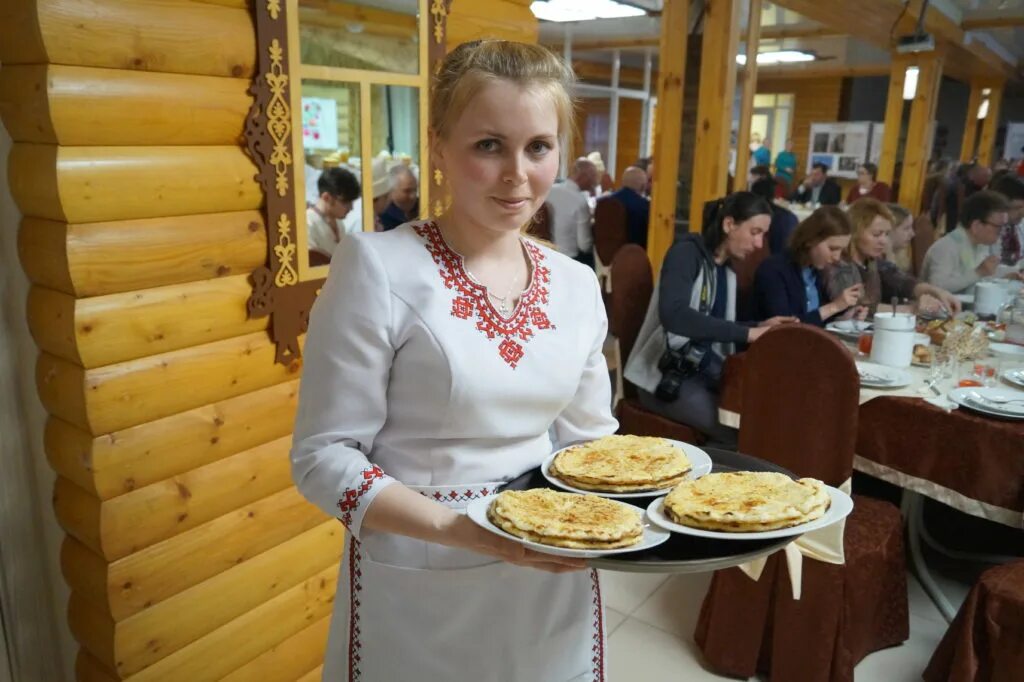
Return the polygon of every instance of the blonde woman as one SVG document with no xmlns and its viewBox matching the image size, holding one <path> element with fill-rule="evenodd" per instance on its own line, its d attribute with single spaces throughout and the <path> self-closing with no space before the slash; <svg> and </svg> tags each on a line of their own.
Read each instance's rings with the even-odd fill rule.
<svg viewBox="0 0 1024 682">
<path fill-rule="evenodd" d="M 552 681 L 605 679 L 603 613 L 597 574 L 579 560 L 538 553 L 479 528 L 462 513 L 468 503 L 486 496 L 539 465 L 553 448 L 614 433 L 609 376 L 602 352 L 607 324 L 595 273 L 554 250 L 525 239 L 520 231 L 544 202 L 557 173 L 563 141 L 572 137 L 571 71 L 543 47 L 500 41 L 462 44 L 446 57 L 433 85 L 430 123 L 433 158 L 450 183 L 452 208 L 436 221 L 408 223 L 388 232 L 355 234 L 342 242 L 311 316 L 291 461 L 295 483 L 306 497 L 345 524 L 348 535 L 324 668 L 324 680 L 403 680 Z"/>
<path fill-rule="evenodd" d="M 851 205 L 847 212 L 853 227 L 852 237 L 843 260 L 831 267 L 828 273 L 828 296 L 832 299 L 838 298 L 843 291 L 856 284 L 864 284 L 863 296 L 858 303 L 867 307 L 872 315 L 880 303 L 889 303 L 894 297 L 900 301 L 919 298 L 926 294 L 938 299 L 947 310 L 957 313 L 960 309 L 960 301 L 947 291 L 918 280 L 901 270 L 893 263 L 885 258 L 893 223 L 893 215 L 886 205 L 874 198 L 864 198 Z"/>
</svg>

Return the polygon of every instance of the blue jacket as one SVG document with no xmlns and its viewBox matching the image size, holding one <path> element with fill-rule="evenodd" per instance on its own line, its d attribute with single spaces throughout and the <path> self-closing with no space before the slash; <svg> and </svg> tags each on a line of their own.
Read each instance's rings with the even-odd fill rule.
<svg viewBox="0 0 1024 682">
<path fill-rule="evenodd" d="M 817 310 L 808 312 L 806 294 L 800 266 L 795 260 L 791 252 L 787 250 L 782 253 L 774 255 L 762 262 L 756 271 L 754 283 L 755 313 L 757 320 L 765 320 L 775 316 L 794 316 L 804 323 L 823 326 L 825 322 Z M 815 271 L 815 280 L 819 295 L 820 306 L 829 302 L 824 282 L 819 272 Z"/>
<path fill-rule="evenodd" d="M 645 198 L 630 188 L 624 187 L 610 195 L 614 198 L 622 202 L 626 209 L 627 221 L 627 230 L 629 243 L 635 243 L 646 249 L 649 218 L 650 202 Z"/>
</svg>

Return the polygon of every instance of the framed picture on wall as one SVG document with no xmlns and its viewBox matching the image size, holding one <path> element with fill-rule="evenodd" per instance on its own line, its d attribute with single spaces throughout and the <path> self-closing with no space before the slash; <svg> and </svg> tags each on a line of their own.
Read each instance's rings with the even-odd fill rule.
<svg viewBox="0 0 1024 682">
<path fill-rule="evenodd" d="M 856 179 L 856 166 L 868 160 L 872 122 L 835 122 L 833 123 L 812 123 L 810 133 L 810 147 L 812 151 L 808 158 L 806 170 L 808 174 L 815 163 L 823 163 L 828 166 L 832 175 L 843 178 Z"/>
</svg>

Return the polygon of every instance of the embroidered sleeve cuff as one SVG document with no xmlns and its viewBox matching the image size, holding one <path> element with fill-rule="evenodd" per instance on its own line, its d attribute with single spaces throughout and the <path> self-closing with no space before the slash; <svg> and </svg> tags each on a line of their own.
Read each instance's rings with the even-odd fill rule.
<svg viewBox="0 0 1024 682">
<path fill-rule="evenodd" d="M 372 465 L 360 472 L 355 487 L 346 489 L 337 504 L 340 513 L 338 517 L 352 535 L 358 539 L 360 535 L 362 521 L 366 511 L 375 496 L 382 490 L 397 481 L 388 475 L 377 465 Z"/>
</svg>

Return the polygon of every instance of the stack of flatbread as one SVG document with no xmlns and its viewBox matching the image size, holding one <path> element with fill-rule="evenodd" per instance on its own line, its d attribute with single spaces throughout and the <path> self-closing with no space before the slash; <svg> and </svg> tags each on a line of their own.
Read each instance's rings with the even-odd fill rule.
<svg viewBox="0 0 1024 682">
<path fill-rule="evenodd" d="M 693 466 L 683 450 L 666 439 L 628 435 L 612 435 L 584 444 L 569 448 L 556 455 L 549 467 L 549 474 L 574 488 L 602 492 L 625 493 L 671 488 L 682 480 Z"/>
<path fill-rule="evenodd" d="M 631 546 L 640 542 L 643 536 L 643 529 L 639 510 L 627 505 L 595 496 L 558 492 L 546 489 L 534 489 L 523 491 L 503 491 L 493 500 L 488 509 L 488 518 L 492 523 L 510 534 L 537 543 L 575 549 L 611 549 Z"/>
<path fill-rule="evenodd" d="M 812 521 L 824 515 L 830 504 L 830 497 L 824 484 L 819 480 L 807 478 L 794 480 L 784 474 L 772 472 L 728 472 L 709 474 L 699 479 L 683 481 L 664 500 L 664 512 L 673 521 L 681 525 L 707 530 L 742 533 L 780 529 Z"/>
</svg>

